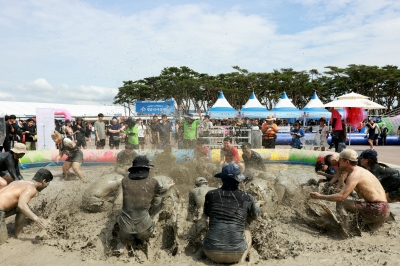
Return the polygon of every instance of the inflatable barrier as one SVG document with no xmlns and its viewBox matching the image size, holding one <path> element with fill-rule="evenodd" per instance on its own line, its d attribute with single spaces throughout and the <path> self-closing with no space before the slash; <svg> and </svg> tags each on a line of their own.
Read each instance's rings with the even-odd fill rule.
<svg viewBox="0 0 400 266">
<path fill-rule="evenodd" d="M 350 138 L 351 144 L 352 145 L 368 145 L 368 138 L 369 137 L 365 138 L 365 133 L 351 133 L 353 134 L 348 134 L 347 137 Z M 288 133 L 277 133 L 276 145 L 289 145 L 292 139 L 292 136 Z M 400 140 L 399 136 L 388 136 L 387 139 L 387 145 L 400 145 Z M 316 133 L 307 133 L 304 135 L 309 136 Z M 328 138 L 328 143 L 331 143 L 331 137 Z M 382 144 L 381 139 L 380 137 L 379 140 L 379 144 Z M 349 142 L 349 141 L 345 142 L 348 146 Z"/>
<path fill-rule="evenodd" d="M 311 165 L 315 163 L 319 157 L 322 157 L 328 154 L 332 154 L 332 152 L 326 151 L 323 152 L 319 151 L 306 150 L 288 149 L 254 149 L 254 151 L 258 152 L 266 163 L 282 163 L 305 164 Z M 58 150 L 42 150 L 40 151 L 28 151 L 20 161 L 22 168 L 42 167 L 48 165 L 52 166 L 56 165 L 55 161 L 58 155 Z M 117 154 L 122 150 L 82 150 L 84 157 L 84 165 L 100 163 L 115 163 Z M 176 157 L 178 162 L 183 162 L 193 160 L 194 154 L 193 150 L 181 150 L 173 149 L 173 153 Z M 156 154 L 162 152 L 161 150 L 147 150 L 138 152 L 141 155 L 146 155 L 150 160 L 154 160 Z M 215 149 L 210 151 L 210 161 L 215 162 L 220 162 L 220 149 Z M 64 156 L 60 161 L 66 160 L 66 156 Z M 239 150 L 240 159 L 242 154 L 241 150 Z"/>
</svg>

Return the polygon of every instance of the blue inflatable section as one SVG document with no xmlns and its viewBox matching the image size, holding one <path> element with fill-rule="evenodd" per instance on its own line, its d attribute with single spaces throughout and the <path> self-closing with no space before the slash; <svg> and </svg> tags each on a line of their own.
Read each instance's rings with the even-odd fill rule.
<svg viewBox="0 0 400 266">
<path fill-rule="evenodd" d="M 364 133 L 352 133 L 347 135 L 347 138 L 351 139 L 351 145 L 368 145 L 368 138 L 367 136 L 366 138 Z M 277 133 L 277 137 L 276 142 L 277 145 L 289 145 L 292 139 L 292 136 L 288 133 Z M 387 139 L 387 145 L 400 145 L 400 140 L 399 136 L 388 136 Z M 309 136 L 316 133 L 307 133 L 304 135 Z M 383 144 L 382 143 L 381 138 L 379 138 L 379 145 Z M 329 137 L 327 142 L 331 143 L 331 137 Z M 349 140 L 345 143 L 348 145 Z"/>
</svg>

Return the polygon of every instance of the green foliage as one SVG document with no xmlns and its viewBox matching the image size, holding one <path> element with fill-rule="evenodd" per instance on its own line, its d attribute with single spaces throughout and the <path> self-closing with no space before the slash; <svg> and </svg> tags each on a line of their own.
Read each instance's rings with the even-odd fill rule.
<svg viewBox="0 0 400 266">
<path fill-rule="evenodd" d="M 203 111 L 208 110 L 216 101 L 221 90 L 230 104 L 236 109 L 240 109 L 247 101 L 253 91 L 260 102 L 270 109 L 277 103 L 284 91 L 295 105 L 301 109 L 306 105 L 315 90 L 322 102 L 328 102 L 345 93 L 354 92 L 367 96 L 373 101 L 385 106 L 390 110 L 399 107 L 400 91 L 400 71 L 397 66 L 388 65 L 383 67 L 352 64 L 345 68 L 341 68 L 334 66 L 328 66 L 323 74 L 314 69 L 308 71 L 296 71 L 291 68 L 285 68 L 268 73 L 250 72 L 237 66 L 233 66 L 234 72 L 218 74 L 214 76 L 203 73 L 199 73 L 185 66 L 164 68 L 158 77 L 150 77 L 135 81 L 124 81 L 117 94 L 114 98 L 114 104 L 120 104 L 128 107 L 138 100 L 163 100 L 174 99 L 178 105 L 182 106 L 184 111 L 188 111 L 190 106 Z"/>
</svg>

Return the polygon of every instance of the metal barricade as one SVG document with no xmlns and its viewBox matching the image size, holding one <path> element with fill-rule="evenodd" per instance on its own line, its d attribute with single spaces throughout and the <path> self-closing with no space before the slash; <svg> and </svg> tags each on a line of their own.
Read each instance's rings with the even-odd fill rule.
<svg viewBox="0 0 400 266">
<path fill-rule="evenodd" d="M 220 148 L 223 144 L 223 139 L 228 136 L 232 138 L 232 144 L 237 147 L 240 147 L 243 143 L 247 142 L 252 143 L 252 131 L 253 130 L 241 127 L 223 126 L 213 126 L 207 130 L 203 130 L 198 127 L 197 134 L 197 138 L 199 139 L 201 138 L 205 140 L 205 145 L 212 149 L 216 149 Z"/>
</svg>

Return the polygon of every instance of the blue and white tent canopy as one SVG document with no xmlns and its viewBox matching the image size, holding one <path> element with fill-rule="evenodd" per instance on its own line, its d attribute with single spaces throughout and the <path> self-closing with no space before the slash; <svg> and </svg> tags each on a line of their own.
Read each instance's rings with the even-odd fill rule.
<svg viewBox="0 0 400 266">
<path fill-rule="evenodd" d="M 271 109 L 268 113 L 276 118 L 297 118 L 301 116 L 302 112 L 294 106 L 290 99 L 288 98 L 286 93 L 284 92 L 281 98 L 278 102 L 275 107 Z"/>
<path fill-rule="evenodd" d="M 323 117 L 327 118 L 327 119 L 331 118 L 331 113 L 325 109 L 324 105 L 317 95 L 315 91 L 311 99 L 305 107 L 301 110 L 302 112 L 302 117 L 316 119 Z"/>
<path fill-rule="evenodd" d="M 250 97 L 249 99 L 243 107 L 242 106 L 241 112 L 241 116 L 246 117 L 253 118 L 257 118 L 266 117 L 268 114 L 268 110 L 263 106 L 261 104 L 253 92 Z"/>
<path fill-rule="evenodd" d="M 233 118 L 237 115 L 237 111 L 232 107 L 226 99 L 222 91 L 220 94 L 217 100 L 213 106 L 207 111 L 207 113 L 210 117 L 211 118 Z"/>
</svg>

